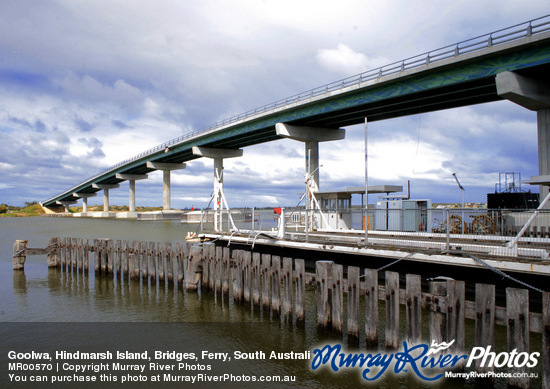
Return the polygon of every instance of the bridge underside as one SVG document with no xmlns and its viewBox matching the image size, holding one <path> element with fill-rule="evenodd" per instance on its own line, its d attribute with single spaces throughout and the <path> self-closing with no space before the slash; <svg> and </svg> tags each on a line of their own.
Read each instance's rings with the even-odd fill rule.
<svg viewBox="0 0 550 389">
<path fill-rule="evenodd" d="M 550 73 L 550 35 L 545 39 L 518 49 L 502 50 L 492 55 L 441 64 L 394 77 L 353 88 L 349 90 L 320 98 L 275 112 L 268 113 L 184 141 L 169 148 L 133 161 L 101 175 L 43 203 L 46 207 L 60 201 L 73 201 L 78 199 L 73 193 L 94 193 L 98 191 L 92 184 L 117 184 L 124 180 L 117 178 L 115 174 L 146 174 L 155 170 L 147 166 L 147 162 L 184 163 L 201 157 L 192 153 L 193 146 L 213 148 L 236 149 L 281 139 L 276 133 L 275 126 L 279 122 L 302 126 L 337 128 L 363 123 L 366 116 L 370 122 L 502 100 L 498 94 L 495 79 L 498 73 L 512 71 L 526 77 L 538 79 Z"/>
</svg>

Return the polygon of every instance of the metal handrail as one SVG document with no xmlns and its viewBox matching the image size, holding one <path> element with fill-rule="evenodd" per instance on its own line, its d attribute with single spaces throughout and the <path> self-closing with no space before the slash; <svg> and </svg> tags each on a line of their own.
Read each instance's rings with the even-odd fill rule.
<svg viewBox="0 0 550 389">
<path fill-rule="evenodd" d="M 384 77 L 444 60 L 450 58 L 456 57 L 487 48 L 545 32 L 550 31 L 550 14 L 545 16 L 476 37 L 395 62 L 308 90 L 245 112 L 217 122 L 202 129 L 193 131 L 163 143 L 118 163 L 99 173 L 89 178 L 73 188 L 46 201 L 48 202 L 75 189 L 84 183 L 95 179 L 126 164 L 154 154 L 160 151 L 194 137 L 202 136 L 220 129 L 226 126 L 260 115 L 278 110 L 307 101 L 319 96 L 342 90 Z"/>
</svg>

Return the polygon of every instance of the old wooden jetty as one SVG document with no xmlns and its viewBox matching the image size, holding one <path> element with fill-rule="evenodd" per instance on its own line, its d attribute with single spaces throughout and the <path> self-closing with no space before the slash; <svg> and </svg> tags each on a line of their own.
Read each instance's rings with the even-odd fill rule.
<svg viewBox="0 0 550 389">
<path fill-rule="evenodd" d="M 476 284 L 474 299 L 466 300 L 465 281 L 450 280 L 429 282 L 429 290 L 423 290 L 420 275 L 406 274 L 404 278 L 399 273 L 341 265 L 330 261 L 316 261 L 314 273 L 306 271 L 306 263 L 303 259 L 284 257 L 209 243 L 198 244 L 187 242 L 171 243 L 59 237 L 51 239 L 46 249 L 27 249 L 28 241 L 16 241 L 14 247 L 14 269 L 22 270 L 27 255 L 47 254 L 49 267 L 56 267 L 68 272 L 80 272 L 87 276 L 93 268 L 97 276 L 107 276 L 121 279 L 173 284 L 188 292 L 202 290 L 247 306 L 251 309 L 266 312 L 290 324 L 302 325 L 306 319 L 306 289 L 314 289 L 316 294 L 316 323 L 319 331 L 329 331 L 354 343 L 363 338 L 368 349 L 384 345 L 388 349 L 397 349 L 405 340 L 409 344 L 430 343 L 422 337 L 422 312 L 429 313 L 429 340 L 438 343 L 455 341 L 447 352 L 457 354 L 466 353 L 465 321 L 475 321 L 475 347 L 495 346 L 495 326 L 506 327 L 508 348 L 504 352 L 530 353 L 530 333 L 542 334 L 541 355 L 538 362 L 542 372 L 542 386 L 550 389 L 550 293 L 542 292 L 542 312 L 534 312 L 529 309 L 529 289 L 506 288 L 506 306 L 496 306 L 495 285 Z M 524 366 L 519 368 L 511 367 L 509 371 L 516 373 L 507 383 L 512 386 L 526 388 L 530 386 L 529 369 Z M 477 364 L 475 368 L 477 372 L 486 372 L 487 368 Z M 400 323 L 405 323 L 404 340 L 400 334 Z M 383 329 L 378 315 L 383 315 Z"/>
</svg>

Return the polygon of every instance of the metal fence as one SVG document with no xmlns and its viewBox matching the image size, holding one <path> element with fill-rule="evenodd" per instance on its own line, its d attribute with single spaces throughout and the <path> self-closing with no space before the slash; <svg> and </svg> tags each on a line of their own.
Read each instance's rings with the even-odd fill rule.
<svg viewBox="0 0 550 389">
<path fill-rule="evenodd" d="M 330 242 L 346 245 L 364 245 L 386 247 L 400 247 L 413 250 L 432 250 L 436 253 L 459 251 L 466 253 L 547 259 L 550 252 L 550 210 L 465 208 L 391 209 L 366 209 L 318 210 L 307 210 L 303 208 L 285 209 L 282 215 L 276 214 L 271 210 L 232 210 L 232 217 L 238 231 L 232 228 L 227 212 L 224 212 L 222 229 L 219 233 L 256 235 L 259 231 L 271 232 L 274 237 L 284 238 L 307 242 Z M 196 229 L 204 232 L 213 230 L 214 210 L 203 211 L 200 226 Z M 536 216 L 519 238 L 518 235 L 527 222 L 536 212 Z M 283 236 L 280 232 L 280 218 L 285 220 Z"/>
</svg>

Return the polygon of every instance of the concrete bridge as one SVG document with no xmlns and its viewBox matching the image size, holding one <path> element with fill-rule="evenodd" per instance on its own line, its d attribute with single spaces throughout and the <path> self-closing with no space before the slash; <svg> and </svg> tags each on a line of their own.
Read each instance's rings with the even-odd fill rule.
<svg viewBox="0 0 550 389">
<path fill-rule="evenodd" d="M 119 187 L 120 182 L 129 181 L 129 195 L 130 215 L 135 212 L 136 181 L 147 178 L 148 173 L 159 169 L 164 172 L 164 196 L 163 207 L 166 212 L 171 208 L 170 171 L 184 168 L 187 162 L 203 157 L 214 159 L 214 208 L 223 206 L 223 159 L 243 156 L 243 147 L 277 140 L 285 137 L 305 142 L 306 171 L 311 174 L 311 191 L 319 189 L 318 169 L 319 165 L 318 142 L 344 139 L 345 133 L 343 127 L 386 119 L 508 99 L 538 113 L 538 141 L 539 177 L 532 177 L 531 183 L 541 185 L 541 199 L 550 184 L 550 66 L 550 15 L 540 18 L 400 61 L 310 90 L 225 120 L 205 129 L 187 134 L 139 154 L 43 202 L 45 208 L 66 207 L 82 199 L 84 204 L 83 211 L 87 212 L 87 199 L 104 191 L 104 212 L 109 212 L 109 191 Z"/>
</svg>

